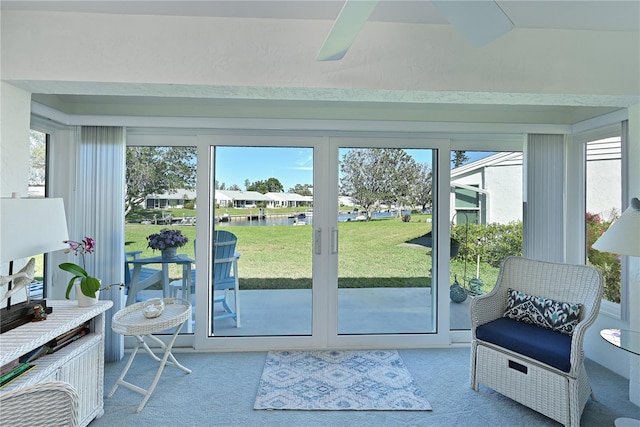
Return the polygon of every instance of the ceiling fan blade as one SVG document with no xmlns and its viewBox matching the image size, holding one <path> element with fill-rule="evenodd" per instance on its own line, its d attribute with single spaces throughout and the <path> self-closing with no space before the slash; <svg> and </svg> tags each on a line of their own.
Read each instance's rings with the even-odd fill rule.
<svg viewBox="0 0 640 427">
<path fill-rule="evenodd" d="M 514 26 L 512 22 L 495 1 L 491 0 L 477 0 L 473 1 L 434 1 L 432 2 L 442 14 L 467 40 L 472 45 L 477 48 L 482 46 L 492 41 L 510 31 Z"/>
<path fill-rule="evenodd" d="M 329 61 L 342 59 L 364 25 L 376 6 L 379 0 L 346 0 L 341 11 L 333 25 L 327 37 L 316 58 L 319 61 Z"/>
</svg>

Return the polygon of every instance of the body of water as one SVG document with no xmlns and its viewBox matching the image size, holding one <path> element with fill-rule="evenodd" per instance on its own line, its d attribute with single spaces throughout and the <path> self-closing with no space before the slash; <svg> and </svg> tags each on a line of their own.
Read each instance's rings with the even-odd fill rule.
<svg viewBox="0 0 640 427">
<path fill-rule="evenodd" d="M 217 225 L 228 226 L 253 226 L 298 225 L 311 225 L 313 222 L 313 216 L 304 214 L 293 218 L 289 218 L 284 216 L 268 216 L 264 219 L 254 219 L 250 220 L 246 219 L 233 219 L 227 222 L 221 222 Z M 358 221 L 367 220 L 363 212 L 353 212 L 351 213 L 340 213 L 338 217 L 338 222 Z M 392 217 L 397 215 L 396 211 L 385 211 L 381 212 L 375 212 L 371 215 L 373 219 L 386 218 Z M 408 210 L 403 212 L 403 214 L 411 214 Z"/>
</svg>

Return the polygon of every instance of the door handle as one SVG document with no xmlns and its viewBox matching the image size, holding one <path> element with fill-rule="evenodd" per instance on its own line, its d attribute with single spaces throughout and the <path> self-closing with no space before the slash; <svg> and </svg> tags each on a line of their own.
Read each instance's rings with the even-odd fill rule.
<svg viewBox="0 0 640 427">
<path fill-rule="evenodd" d="M 320 255 L 321 253 L 321 228 L 319 227 L 315 229 L 314 248 L 314 250 L 316 255 Z"/>
<path fill-rule="evenodd" d="M 331 254 L 337 254 L 338 252 L 338 228 L 336 227 L 332 227 L 331 240 Z"/>
</svg>

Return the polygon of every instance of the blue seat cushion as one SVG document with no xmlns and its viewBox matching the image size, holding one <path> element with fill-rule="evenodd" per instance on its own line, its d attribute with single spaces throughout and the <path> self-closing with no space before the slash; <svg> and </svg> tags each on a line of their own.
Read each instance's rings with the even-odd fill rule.
<svg viewBox="0 0 640 427">
<path fill-rule="evenodd" d="M 566 372 L 570 371 L 571 336 L 538 326 L 503 317 L 477 327 L 476 332 L 477 338 L 531 358 Z"/>
</svg>

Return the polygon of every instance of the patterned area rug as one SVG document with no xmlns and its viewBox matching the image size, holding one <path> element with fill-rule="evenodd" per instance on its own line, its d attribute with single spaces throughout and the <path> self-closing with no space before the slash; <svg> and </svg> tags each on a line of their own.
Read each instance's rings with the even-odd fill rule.
<svg viewBox="0 0 640 427">
<path fill-rule="evenodd" d="M 431 411 L 431 407 L 411 375 L 397 351 L 393 350 L 377 350 L 373 351 L 273 351 L 268 353 L 259 386 L 254 409 L 325 410 L 414 410 Z"/>
</svg>

